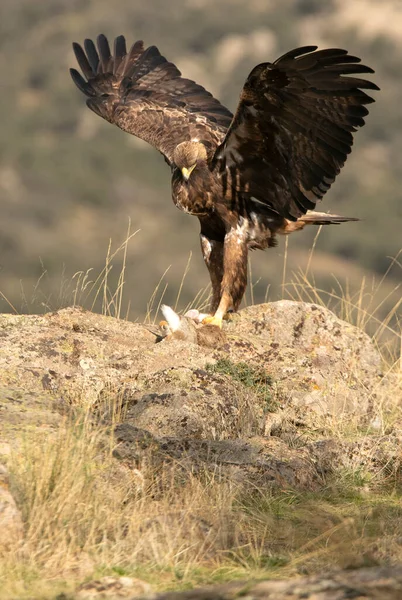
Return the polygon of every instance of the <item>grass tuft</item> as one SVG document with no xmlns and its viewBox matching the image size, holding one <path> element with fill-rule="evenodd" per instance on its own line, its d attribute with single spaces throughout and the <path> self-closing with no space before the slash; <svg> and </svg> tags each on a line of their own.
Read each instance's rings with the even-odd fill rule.
<svg viewBox="0 0 402 600">
<path fill-rule="evenodd" d="M 253 392 L 260 398 L 267 403 L 271 402 L 272 393 L 271 395 L 272 378 L 264 369 L 252 366 L 244 362 L 233 363 L 229 358 L 220 358 L 213 364 L 208 364 L 205 369 L 211 373 L 223 375 L 230 378 L 234 381 L 239 383 Z"/>
</svg>

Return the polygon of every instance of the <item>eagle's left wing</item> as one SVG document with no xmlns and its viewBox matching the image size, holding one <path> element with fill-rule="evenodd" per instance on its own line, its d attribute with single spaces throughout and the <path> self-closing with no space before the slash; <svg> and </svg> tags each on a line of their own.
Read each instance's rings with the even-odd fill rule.
<svg viewBox="0 0 402 600">
<path fill-rule="evenodd" d="M 215 154 L 214 162 L 223 178 L 228 196 L 232 197 L 239 193 L 248 198 L 254 197 L 258 202 L 253 205 L 264 204 L 288 219 L 295 220 L 316 204 L 330 187 L 345 161 L 353 143 L 352 132 L 364 124 L 364 117 L 369 113 L 365 105 L 374 101 L 362 89 L 379 89 L 374 83 L 355 77 L 343 77 L 350 74 L 374 72 L 369 67 L 359 64 L 360 59 L 350 55 L 345 50 L 333 49 L 317 51 L 314 45 L 290 51 L 273 63 L 260 64 L 251 72 L 242 91 L 238 108 L 227 135 Z"/>
<path fill-rule="evenodd" d="M 181 142 L 196 139 L 203 142 L 212 155 L 223 138 L 232 118 L 231 112 L 201 86 L 193 81 L 183 78 L 180 72 L 174 64 L 166 60 L 155 46 L 144 48 L 143 41 L 136 41 L 128 52 L 124 36 L 118 36 L 115 40 L 112 54 L 106 36 L 98 35 L 96 47 L 92 40 L 85 40 L 83 47 L 74 42 L 73 49 L 82 74 L 75 69 L 70 69 L 74 83 L 88 97 L 87 104 L 95 113 L 124 130 L 148 142 L 161 152 L 170 164 L 176 146 Z"/>
</svg>

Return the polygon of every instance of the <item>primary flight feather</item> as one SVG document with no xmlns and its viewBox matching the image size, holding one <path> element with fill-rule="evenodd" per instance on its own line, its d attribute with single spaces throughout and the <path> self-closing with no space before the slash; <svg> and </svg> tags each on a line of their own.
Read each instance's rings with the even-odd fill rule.
<svg viewBox="0 0 402 600">
<path fill-rule="evenodd" d="M 88 97 L 87 104 L 95 113 L 124 130 L 148 142 L 161 152 L 172 169 L 172 199 L 179 209 L 198 217 L 201 225 L 201 247 L 212 283 L 211 315 L 205 321 L 220 326 L 224 314 L 239 307 L 246 288 L 248 250 L 254 248 L 264 249 L 275 244 L 275 235 L 291 233 L 310 223 L 329 224 L 353 220 L 335 215 L 312 212 L 316 204 L 330 188 L 351 150 L 354 132 L 364 124 L 368 104 L 374 101 L 364 90 L 379 90 L 375 84 L 355 75 L 374 71 L 342 49 L 317 50 L 315 45 L 292 50 L 272 63 L 262 63 L 254 68 L 245 82 L 235 116 L 199 84 L 183 77 L 175 65 L 164 58 L 154 45 L 145 49 L 142 41 L 136 41 L 128 52 L 124 36 L 116 37 L 112 53 L 105 35 L 99 35 L 96 47 L 92 40 L 85 40 L 83 48 L 74 42 L 73 47 L 81 72 L 71 68 L 72 78 L 79 89 Z"/>
</svg>

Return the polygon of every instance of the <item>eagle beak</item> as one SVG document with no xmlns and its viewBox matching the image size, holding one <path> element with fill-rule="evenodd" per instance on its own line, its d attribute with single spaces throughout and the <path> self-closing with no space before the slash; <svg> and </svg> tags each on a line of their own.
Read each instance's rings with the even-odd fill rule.
<svg viewBox="0 0 402 600">
<path fill-rule="evenodd" d="M 188 169 L 185 167 L 184 166 L 181 170 L 184 180 L 187 181 L 189 180 L 190 176 L 196 165 L 195 163 L 193 166 L 192 166 Z"/>
</svg>

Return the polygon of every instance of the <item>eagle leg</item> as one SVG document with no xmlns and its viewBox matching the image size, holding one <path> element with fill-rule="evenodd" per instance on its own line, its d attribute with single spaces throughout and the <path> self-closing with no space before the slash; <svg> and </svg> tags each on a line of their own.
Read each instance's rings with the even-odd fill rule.
<svg viewBox="0 0 402 600">
<path fill-rule="evenodd" d="M 221 297 L 221 288 L 224 270 L 224 243 L 219 241 L 214 240 L 202 233 L 200 235 L 201 248 L 204 260 L 209 272 L 212 289 L 212 294 L 210 308 L 211 316 L 215 313 L 219 305 Z"/>
<path fill-rule="evenodd" d="M 236 227 L 231 229 L 225 236 L 224 246 L 223 275 L 221 284 L 219 305 L 211 318 L 206 318 L 203 322 L 215 325 L 221 327 L 224 315 L 231 309 L 237 311 L 245 292 L 247 284 L 247 258 L 248 254 L 247 235 L 246 230 L 240 227 Z"/>
</svg>

